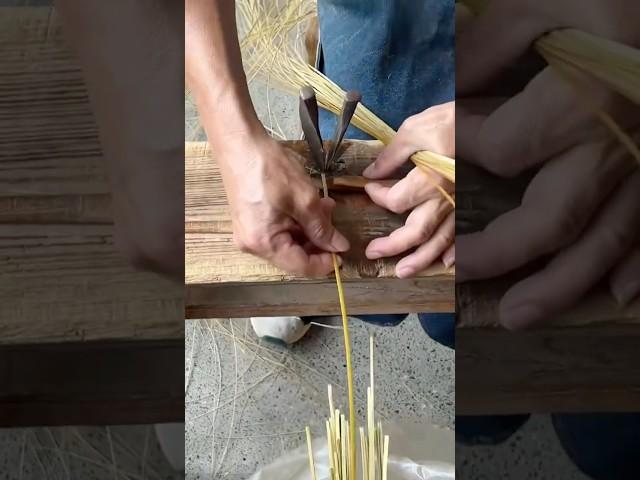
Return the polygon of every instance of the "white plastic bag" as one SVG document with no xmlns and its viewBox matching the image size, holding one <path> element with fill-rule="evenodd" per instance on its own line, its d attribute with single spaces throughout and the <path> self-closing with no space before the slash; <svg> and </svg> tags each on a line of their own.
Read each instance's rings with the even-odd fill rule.
<svg viewBox="0 0 640 480">
<path fill-rule="evenodd" d="M 391 436 L 388 477 L 389 480 L 455 480 L 455 442 L 453 432 L 428 425 L 409 424 L 401 426 L 396 424 L 384 429 Z M 304 445 L 282 457 L 253 475 L 249 480 L 311 480 L 306 446 Z M 326 438 L 313 440 L 314 458 L 318 480 L 329 480 Z M 423 458 L 420 460 L 411 460 L 411 458 Z"/>
</svg>

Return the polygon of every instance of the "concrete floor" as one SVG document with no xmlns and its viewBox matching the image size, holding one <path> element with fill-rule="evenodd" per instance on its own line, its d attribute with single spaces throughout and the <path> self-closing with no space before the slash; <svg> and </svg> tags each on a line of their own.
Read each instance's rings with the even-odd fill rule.
<svg viewBox="0 0 640 480">
<path fill-rule="evenodd" d="M 517 432 L 503 444 L 495 446 L 482 446 L 468 447 L 456 445 L 456 475 L 461 479 L 486 480 L 504 479 L 511 480 L 588 480 L 588 478 L 577 469 L 567 456 L 559 442 L 552 426 L 548 415 L 535 415 Z"/>
<path fill-rule="evenodd" d="M 304 444 L 304 429 L 308 424 L 316 436 L 321 436 L 328 411 L 327 384 L 333 384 L 336 405 L 346 406 L 344 351 L 341 330 L 313 326 L 300 343 L 286 347 L 258 340 L 247 319 L 187 321 L 185 358 L 186 398 L 186 479 L 245 480 L 260 467 Z M 351 327 L 358 414 L 363 419 L 368 376 L 369 334 L 376 335 L 377 414 L 384 423 L 405 422 L 432 424 L 452 428 L 454 423 L 455 372 L 453 351 L 434 342 L 427 337 L 414 315 L 395 328 L 374 327 L 354 319 Z M 332 324 L 339 325 L 339 319 L 325 319 Z M 453 460 L 453 443 L 448 456 Z"/>
<path fill-rule="evenodd" d="M 5 480 L 112 480 L 178 480 L 184 476 L 173 471 L 160 449 L 152 426 L 139 426 L 99 427 L 28 428 L 22 429 L 0 429 L 0 479 Z"/>
</svg>

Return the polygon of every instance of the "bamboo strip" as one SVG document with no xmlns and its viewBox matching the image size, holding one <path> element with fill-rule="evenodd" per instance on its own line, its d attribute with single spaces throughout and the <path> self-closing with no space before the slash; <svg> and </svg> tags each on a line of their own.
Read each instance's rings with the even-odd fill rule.
<svg viewBox="0 0 640 480">
<path fill-rule="evenodd" d="M 307 426 L 305 430 L 306 434 L 308 450 L 308 454 L 310 471 L 312 476 L 312 480 L 317 480 L 317 477 L 315 468 L 315 464 L 313 454 L 313 450 L 312 445 L 310 428 Z"/>
</svg>

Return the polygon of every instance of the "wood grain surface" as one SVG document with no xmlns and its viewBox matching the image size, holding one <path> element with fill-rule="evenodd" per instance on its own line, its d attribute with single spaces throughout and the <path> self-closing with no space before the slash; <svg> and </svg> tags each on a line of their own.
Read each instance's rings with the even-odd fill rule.
<svg viewBox="0 0 640 480">
<path fill-rule="evenodd" d="M 234 244 L 230 214 L 219 169 L 206 143 L 187 143 L 185 147 L 185 224 L 186 318 L 203 316 L 230 317 L 241 315 L 275 315 L 280 314 L 311 315 L 340 313 L 334 279 L 312 280 L 294 277 L 251 255 L 240 252 Z M 453 311 L 454 271 L 438 263 L 415 279 L 406 281 L 394 278 L 394 267 L 399 257 L 373 261 L 364 256 L 366 245 L 374 238 L 388 234 L 402 225 L 406 217 L 394 214 L 372 203 L 364 193 L 331 192 L 338 205 L 334 213 L 334 224 L 351 241 L 351 250 L 343 256 L 342 274 L 347 290 L 349 313 L 381 313 L 421 311 Z M 339 175 L 356 176 L 375 158 L 381 147 L 378 142 L 349 141 L 344 144 L 341 157 L 345 163 Z M 290 141 L 283 144 L 300 155 L 301 162 L 308 162 L 309 154 L 305 141 Z"/>
<path fill-rule="evenodd" d="M 578 412 L 637 412 L 640 408 L 640 377 L 638 345 L 640 340 L 640 330 L 637 325 L 622 325 L 609 324 L 566 328 L 557 327 L 524 332 L 512 333 L 499 328 L 474 328 L 458 329 L 456 337 L 456 415 L 475 415 Z"/>
<path fill-rule="evenodd" d="M 100 142 L 80 67 L 64 40 L 60 21 L 54 9 L 42 7 L 2 8 L 0 13 L 0 175 L 0 344 L 111 339 L 163 339 L 183 337 L 183 289 L 156 275 L 134 271 L 114 248 L 110 191 L 102 157 Z"/>
</svg>

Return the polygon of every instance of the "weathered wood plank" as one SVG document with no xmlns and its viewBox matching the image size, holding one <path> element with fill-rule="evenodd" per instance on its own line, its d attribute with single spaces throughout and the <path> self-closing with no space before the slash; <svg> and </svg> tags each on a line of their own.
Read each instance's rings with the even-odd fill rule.
<svg viewBox="0 0 640 480">
<path fill-rule="evenodd" d="M 456 415 L 475 415 L 565 412 L 621 411 L 637 412 L 640 404 L 640 377 L 638 345 L 640 340 L 640 329 L 635 325 L 610 325 L 567 327 L 512 333 L 496 328 L 476 328 L 458 329 L 456 339 Z"/>
<path fill-rule="evenodd" d="M 234 246 L 231 220 L 220 173 L 206 143 L 188 143 L 185 147 L 185 256 L 187 295 L 187 317 L 203 316 L 230 317 L 238 315 L 312 314 L 334 314 L 339 312 L 334 279 L 310 281 L 292 276 L 253 256 L 241 252 Z M 403 281 L 394 278 L 394 267 L 399 257 L 374 261 L 367 260 L 363 253 L 367 244 L 374 238 L 388 234 L 403 224 L 406 216 L 393 214 L 373 204 L 364 193 L 335 193 L 331 194 L 337 203 L 333 224 L 350 239 L 352 248 L 343 257 L 342 274 L 347 287 L 347 296 L 350 313 L 373 313 L 419 311 L 453 311 L 453 270 L 437 264 L 421 274 L 421 281 Z M 353 142 L 345 142 L 342 157 L 346 161 L 342 175 L 360 175 L 365 167 L 374 159 L 382 146 L 377 142 Z M 309 155 L 306 142 L 284 142 L 307 160 Z M 388 279 L 369 283 L 368 279 Z"/>
<path fill-rule="evenodd" d="M 55 344 L 0 346 L 0 427 L 29 426 L 131 424 L 184 421 L 183 361 L 184 357 L 184 345 L 182 340 L 166 341 L 104 342 L 70 342 Z"/>
<path fill-rule="evenodd" d="M 306 281 L 305 282 L 233 284 L 193 285 L 186 289 L 186 318 L 267 316 L 276 315 L 336 315 L 339 311 L 335 281 Z M 435 276 L 404 280 L 389 278 L 367 279 L 345 282 L 344 284 L 349 314 L 362 314 L 422 312 L 444 312 L 451 311 L 454 287 L 454 279 L 450 276 Z"/>
</svg>

